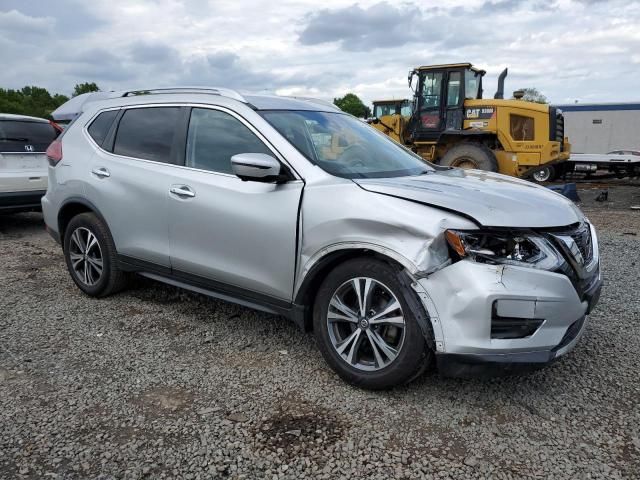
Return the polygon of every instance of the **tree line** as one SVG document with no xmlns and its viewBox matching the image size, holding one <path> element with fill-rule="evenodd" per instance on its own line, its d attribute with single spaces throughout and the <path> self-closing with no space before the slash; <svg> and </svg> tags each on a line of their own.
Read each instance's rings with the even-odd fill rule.
<svg viewBox="0 0 640 480">
<path fill-rule="evenodd" d="M 69 100 L 68 96 L 56 93 L 52 95 L 47 89 L 36 86 L 26 86 L 20 89 L 8 89 L 0 88 L 0 113 L 7 113 L 25 115 L 43 118 L 51 119 L 51 113 L 57 108 Z M 97 91 L 100 89 L 95 82 L 84 82 L 74 86 L 72 97 L 85 93 Z"/>
</svg>

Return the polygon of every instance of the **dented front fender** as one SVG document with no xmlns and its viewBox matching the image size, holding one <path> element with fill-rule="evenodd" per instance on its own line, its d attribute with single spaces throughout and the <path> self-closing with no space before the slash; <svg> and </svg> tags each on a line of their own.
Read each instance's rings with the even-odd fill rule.
<svg viewBox="0 0 640 480">
<path fill-rule="evenodd" d="M 460 229 L 470 229 L 477 228 L 473 222 L 446 211 L 402 199 L 385 196 L 366 191 L 352 182 L 340 182 L 324 185 L 315 185 L 305 188 L 300 221 L 301 238 L 299 244 L 299 259 L 294 292 L 294 298 L 304 279 L 316 264 L 326 256 L 338 250 L 367 250 L 376 252 L 395 261 L 402 266 L 413 276 L 420 277 L 442 268 L 450 262 L 444 231 L 451 228 Z"/>
</svg>

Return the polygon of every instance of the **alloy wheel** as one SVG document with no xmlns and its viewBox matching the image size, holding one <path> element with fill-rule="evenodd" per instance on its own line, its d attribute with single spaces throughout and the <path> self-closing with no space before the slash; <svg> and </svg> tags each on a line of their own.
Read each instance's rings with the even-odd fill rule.
<svg viewBox="0 0 640 480">
<path fill-rule="evenodd" d="M 335 350 L 346 363 L 359 370 L 372 371 L 380 370 L 390 365 L 398 356 L 403 346 L 406 328 L 405 320 L 401 304 L 388 287 L 375 279 L 364 277 L 358 277 L 346 281 L 336 290 L 331 299 L 327 315 L 327 326 L 330 340 Z"/>
<path fill-rule="evenodd" d="M 99 243 L 95 235 L 88 229 L 84 227 L 78 227 L 72 234 L 70 238 L 69 253 L 71 263 L 74 273 L 79 281 L 88 286 L 96 285 L 100 281 L 103 271 L 103 260 L 102 251 Z"/>
</svg>

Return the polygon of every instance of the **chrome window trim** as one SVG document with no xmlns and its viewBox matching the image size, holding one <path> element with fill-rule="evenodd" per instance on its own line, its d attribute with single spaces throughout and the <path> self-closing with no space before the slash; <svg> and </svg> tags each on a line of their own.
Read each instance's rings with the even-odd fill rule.
<svg viewBox="0 0 640 480">
<path fill-rule="evenodd" d="M 209 104 L 184 102 L 170 103 L 162 102 L 164 103 L 156 103 L 129 105 L 105 108 L 97 111 L 91 117 L 82 127 L 85 138 L 91 143 L 93 147 L 105 154 L 115 157 L 130 160 L 134 160 L 158 164 L 200 172 L 234 178 L 240 180 L 236 175 L 191 167 L 164 162 L 120 155 L 108 151 L 104 149 L 96 143 L 88 132 L 88 128 L 95 118 L 100 114 L 107 111 L 118 110 L 124 110 L 141 108 L 168 107 L 180 107 L 203 108 L 221 111 L 230 115 L 238 120 L 257 136 L 260 141 L 264 143 L 268 150 L 282 163 L 287 166 L 296 179 L 286 183 L 303 181 L 302 177 L 295 169 L 265 136 L 247 120 L 243 116 L 227 107 Z"/>
</svg>

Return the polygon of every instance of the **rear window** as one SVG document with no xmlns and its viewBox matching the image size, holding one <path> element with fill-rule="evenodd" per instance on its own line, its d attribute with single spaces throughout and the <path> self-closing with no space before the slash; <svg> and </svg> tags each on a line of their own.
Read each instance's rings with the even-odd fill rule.
<svg viewBox="0 0 640 480">
<path fill-rule="evenodd" d="M 510 114 L 510 133 L 513 140 L 520 141 L 530 141 L 534 140 L 534 118 L 522 116 L 514 114 Z"/>
<path fill-rule="evenodd" d="M 50 143 L 57 137 L 58 132 L 50 123 L 28 121 L 6 120 L 0 120 L 0 152 L 45 152 Z"/>
<path fill-rule="evenodd" d="M 168 163 L 170 162 L 173 138 L 176 131 L 180 114 L 180 107 L 151 107 L 130 109 L 125 112 L 119 124 L 114 145 L 113 153 L 120 155 Z"/>
<path fill-rule="evenodd" d="M 118 109 L 110 111 L 104 112 L 97 116 L 88 128 L 88 133 L 98 145 L 101 147 L 118 113 Z"/>
</svg>

